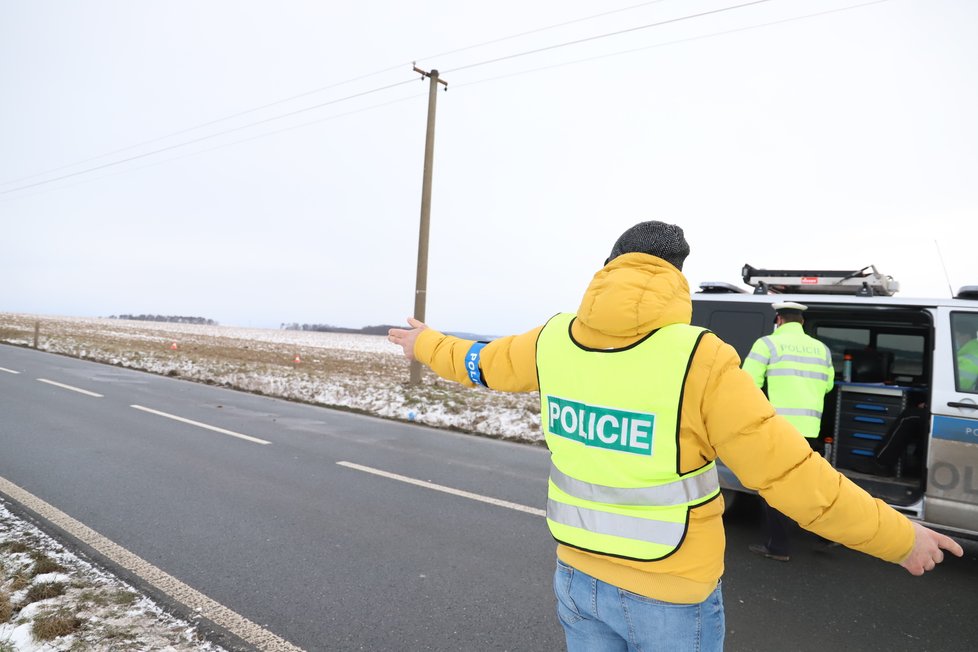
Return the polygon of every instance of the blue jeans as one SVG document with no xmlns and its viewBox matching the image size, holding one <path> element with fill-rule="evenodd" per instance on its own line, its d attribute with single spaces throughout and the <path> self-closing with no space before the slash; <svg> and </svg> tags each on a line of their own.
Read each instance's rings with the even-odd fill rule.
<svg viewBox="0 0 978 652">
<path fill-rule="evenodd" d="M 629 592 L 601 581 L 570 567 L 558 560 L 554 580 L 558 617 L 564 629 L 568 652 L 720 652 L 723 648 L 725 629 L 724 612 L 720 584 L 703 602 L 696 604 L 676 604 L 656 600 Z"/>
</svg>

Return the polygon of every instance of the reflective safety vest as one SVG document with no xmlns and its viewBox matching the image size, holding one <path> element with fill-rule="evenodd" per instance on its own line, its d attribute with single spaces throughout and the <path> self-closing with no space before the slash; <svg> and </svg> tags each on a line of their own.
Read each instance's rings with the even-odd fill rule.
<svg viewBox="0 0 978 652">
<path fill-rule="evenodd" d="M 630 347 L 607 350 L 588 349 L 574 341 L 570 333 L 573 314 L 560 314 L 551 319 L 539 334 L 536 352 L 541 401 L 542 426 L 552 458 L 548 490 L 547 520 L 551 533 L 559 542 L 589 551 L 646 561 L 661 559 L 676 551 L 685 537 L 690 509 L 716 497 L 720 490 L 714 462 L 684 475 L 679 473 L 679 432 L 682 396 L 687 373 L 695 348 L 706 329 L 680 324 L 664 326 Z"/>
<path fill-rule="evenodd" d="M 834 386 L 834 369 L 829 349 L 821 342 L 805 333 L 801 324 L 797 322 L 789 322 L 781 325 L 771 335 L 757 339 L 743 364 L 743 369 L 749 373 L 758 387 L 763 387 L 766 381 L 768 399 L 775 408 L 777 414 L 783 416 L 807 438 L 818 438 L 825 394 Z"/>
<path fill-rule="evenodd" d="M 957 353 L 958 379 L 959 391 L 975 391 L 978 380 L 978 340 L 969 340 Z"/>
</svg>

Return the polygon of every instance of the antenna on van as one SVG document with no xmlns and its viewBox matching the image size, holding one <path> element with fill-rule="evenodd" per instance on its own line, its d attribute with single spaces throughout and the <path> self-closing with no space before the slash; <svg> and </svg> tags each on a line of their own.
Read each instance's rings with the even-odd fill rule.
<svg viewBox="0 0 978 652">
<path fill-rule="evenodd" d="M 948 284 L 949 292 L 949 296 L 953 298 L 955 296 L 951 284 L 944 260 L 937 239 L 934 239 L 935 245 L 937 249 L 938 256 L 943 268 L 946 280 Z"/>
</svg>

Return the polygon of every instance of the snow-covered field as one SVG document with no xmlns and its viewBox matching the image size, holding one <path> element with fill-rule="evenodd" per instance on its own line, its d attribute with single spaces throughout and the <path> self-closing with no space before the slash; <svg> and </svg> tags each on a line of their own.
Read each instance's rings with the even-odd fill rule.
<svg viewBox="0 0 978 652">
<path fill-rule="evenodd" d="M 539 394 L 504 394 L 480 388 L 470 389 L 438 378 L 425 370 L 421 386 L 408 385 L 409 363 L 384 336 L 342 334 L 87 318 L 53 317 L 0 313 L 0 342 L 32 347 L 37 324 L 37 349 L 135 369 L 326 406 L 348 408 L 383 417 L 418 421 L 430 426 L 451 428 L 495 437 L 540 443 Z"/>
<path fill-rule="evenodd" d="M 0 344 L 34 346 L 43 351 L 279 397 L 512 440 L 540 443 L 539 394 L 501 394 L 481 388 L 467 389 L 424 371 L 420 386 L 408 385 L 409 363 L 384 336 L 340 334 L 88 318 L 56 317 L 0 313 Z M 218 652 L 222 649 L 199 639 L 194 626 L 174 617 L 124 583 L 75 556 L 30 524 L 17 518 L 0 504 L 0 652 L 64 652 L 84 650 L 139 652 L 148 650 Z M 36 621 L 53 615 L 83 622 L 74 633 L 39 642 L 31 632 Z M 60 586 L 64 591 L 56 597 L 27 601 L 31 586 L 44 584 Z M 60 566 L 56 572 L 34 574 L 41 555 Z"/>
</svg>

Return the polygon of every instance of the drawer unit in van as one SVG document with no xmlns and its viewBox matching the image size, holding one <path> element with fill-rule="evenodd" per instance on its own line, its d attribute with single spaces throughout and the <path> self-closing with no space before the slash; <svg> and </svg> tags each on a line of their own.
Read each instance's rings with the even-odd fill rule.
<svg viewBox="0 0 978 652">
<path fill-rule="evenodd" d="M 875 450 L 906 406 L 906 394 L 903 388 L 874 385 L 848 384 L 841 383 L 837 387 L 836 435 L 833 453 L 833 464 L 841 468 L 859 468 L 859 462 L 874 459 Z"/>
</svg>

